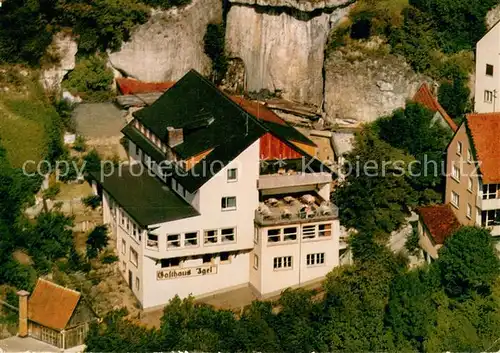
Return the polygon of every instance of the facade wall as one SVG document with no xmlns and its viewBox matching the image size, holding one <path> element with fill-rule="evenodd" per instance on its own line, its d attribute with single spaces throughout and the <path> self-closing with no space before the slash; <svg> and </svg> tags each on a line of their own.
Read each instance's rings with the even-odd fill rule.
<svg viewBox="0 0 500 353">
<path fill-rule="evenodd" d="M 475 111 L 478 113 L 498 112 L 500 108 L 500 55 L 500 25 L 497 25 L 488 32 L 477 44 L 476 63 L 475 101 Z M 497 98 L 495 98 L 490 102 L 485 101 L 485 91 L 494 92 L 496 91 Z M 486 75 L 486 64 L 493 65 L 493 76 Z"/>
<path fill-rule="evenodd" d="M 258 271 L 261 275 L 255 274 L 251 279 L 260 281 L 251 284 L 257 289 L 260 284 L 260 291 L 262 295 L 266 295 L 273 294 L 287 288 L 287 287 L 300 285 L 309 281 L 322 278 L 335 267 L 339 265 L 339 243 L 340 229 L 338 220 L 333 220 L 328 222 L 315 222 L 299 224 L 291 224 L 278 226 L 257 228 L 259 236 L 259 240 L 254 251 L 255 254 L 260 254 Z M 268 242 L 268 230 L 282 228 L 287 227 L 298 227 L 297 239 L 292 241 L 283 241 L 274 243 Z M 316 237 L 313 239 L 303 239 L 303 226 L 318 225 L 321 224 L 331 224 L 331 235 L 327 237 Z M 274 259 L 278 257 L 286 257 L 292 255 L 292 267 L 288 268 L 274 269 Z M 324 263 L 315 265 L 307 266 L 307 255 L 312 254 L 324 254 Z M 253 267 L 251 271 L 256 271 Z"/>
<path fill-rule="evenodd" d="M 462 124 L 449 145 L 447 149 L 446 180 L 446 187 L 445 202 L 451 204 L 455 214 L 460 222 L 465 225 L 472 225 L 476 224 L 476 220 L 480 214 L 480 207 L 477 203 L 478 190 L 480 186 L 471 147 L 466 131 L 465 124 Z M 453 165 L 460 169 L 460 176 L 457 181 L 453 174 Z M 453 192 L 459 196 L 459 201 L 458 205 L 453 202 Z M 460 154 L 459 150 L 459 142 L 463 148 Z M 469 206 L 471 210 L 471 214 L 467 215 Z"/>
<path fill-rule="evenodd" d="M 186 271 L 191 271 L 189 275 L 184 275 L 177 277 L 161 279 L 157 278 L 158 271 L 163 271 L 168 272 L 169 268 L 162 268 L 160 263 L 148 257 L 144 257 L 143 271 L 144 295 L 142 302 L 143 308 L 151 308 L 166 304 L 172 298 L 177 294 L 182 298 L 189 295 L 200 296 L 220 290 L 237 286 L 244 285 L 249 282 L 249 251 L 245 251 L 231 256 L 229 261 L 222 263 L 219 257 L 214 258 L 209 265 L 203 263 L 201 258 L 193 259 L 186 261 L 179 267 L 171 269 L 179 273 Z M 198 274 L 198 268 L 201 272 L 207 269 L 212 266 L 211 272 L 206 271 L 206 274 Z"/>
</svg>

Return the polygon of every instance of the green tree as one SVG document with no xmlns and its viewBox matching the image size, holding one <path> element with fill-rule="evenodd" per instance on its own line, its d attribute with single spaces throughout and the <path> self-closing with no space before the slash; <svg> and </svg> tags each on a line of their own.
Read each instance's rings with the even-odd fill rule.
<svg viewBox="0 0 500 353">
<path fill-rule="evenodd" d="M 494 283 L 500 273 L 500 263 L 493 246 L 490 232 L 486 229 L 473 227 L 462 227 L 453 234 L 446 242 L 444 246 L 439 253 L 438 265 L 442 275 L 442 282 L 447 293 L 453 297 L 467 297 L 474 293 L 485 294 L 489 294 Z"/>
<path fill-rule="evenodd" d="M 242 347 L 242 351 L 271 352 L 276 352 L 281 351 L 279 339 L 273 328 L 275 316 L 273 312 L 273 306 L 271 302 L 253 301 L 243 312 L 239 321 L 237 329 L 238 331 L 236 335 L 240 340 Z"/>
<path fill-rule="evenodd" d="M 114 78 L 111 70 L 106 65 L 105 59 L 97 55 L 93 55 L 89 57 L 81 60 L 77 64 L 74 70 L 69 73 L 68 79 L 62 84 L 74 93 L 78 93 L 83 95 L 85 99 L 93 101 L 99 101 L 108 99 L 111 94 L 111 87 Z"/>
<path fill-rule="evenodd" d="M 374 124 L 375 129 L 382 140 L 397 148 L 402 150 L 413 156 L 418 163 L 413 166 L 409 180 L 418 197 L 420 204 L 441 201 L 444 188 L 444 167 L 443 160 L 446 147 L 451 139 L 452 133 L 438 122 L 433 122 L 434 114 L 422 105 L 409 102 L 405 108 L 394 111 L 392 115 L 378 119 Z"/>
<path fill-rule="evenodd" d="M 225 26 L 222 24 L 212 24 L 208 24 L 204 38 L 204 50 L 207 55 L 212 61 L 212 69 L 215 82 L 220 82 L 223 78 L 227 70 L 228 65 L 227 58 L 225 54 Z"/>
<path fill-rule="evenodd" d="M 108 233 L 108 229 L 107 225 L 97 225 L 89 234 L 86 243 L 86 254 L 87 258 L 92 259 L 96 258 L 101 251 L 107 247 L 109 239 Z"/>
<path fill-rule="evenodd" d="M 340 210 L 341 223 L 348 228 L 355 228 L 359 230 L 367 230 L 371 232 L 379 230 L 385 233 L 389 233 L 396 229 L 403 223 L 406 216 L 408 206 L 415 203 L 413 191 L 407 179 L 407 166 L 413 160 L 410 156 L 379 139 L 371 128 L 366 128 L 356 136 L 353 150 L 348 155 L 345 170 L 347 176 L 345 180 L 335 191 L 333 195 L 333 200 Z"/>
</svg>

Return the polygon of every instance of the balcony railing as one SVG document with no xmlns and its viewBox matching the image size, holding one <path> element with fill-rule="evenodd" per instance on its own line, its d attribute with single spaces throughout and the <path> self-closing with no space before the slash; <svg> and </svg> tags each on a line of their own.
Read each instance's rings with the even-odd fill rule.
<svg viewBox="0 0 500 353">
<path fill-rule="evenodd" d="M 268 189 L 289 187 L 293 187 L 309 185 L 324 184 L 331 182 L 332 178 L 331 174 L 322 172 L 324 173 L 305 173 L 283 174 L 274 174 L 260 175 L 258 182 L 258 187 L 261 191 L 263 189 Z"/>
<path fill-rule="evenodd" d="M 257 210 L 255 212 L 255 222 L 263 226 L 282 224 L 303 223 L 309 222 L 326 220 L 330 220 L 338 218 L 339 211 L 337 206 L 333 204 L 329 204 L 327 207 L 323 206 L 323 207 L 311 212 L 284 213 L 272 212 L 269 214 L 264 214 Z"/>
</svg>

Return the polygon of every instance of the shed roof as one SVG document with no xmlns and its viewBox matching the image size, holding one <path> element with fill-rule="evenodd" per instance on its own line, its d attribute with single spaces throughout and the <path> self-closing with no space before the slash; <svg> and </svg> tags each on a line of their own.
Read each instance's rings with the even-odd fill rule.
<svg viewBox="0 0 500 353">
<path fill-rule="evenodd" d="M 52 282 L 42 279 L 38 279 L 36 286 L 28 301 L 28 319 L 44 326 L 60 331 L 64 329 L 67 325 L 79 301 L 81 296 L 79 292 L 58 285 Z"/>
<path fill-rule="evenodd" d="M 431 92 L 427 83 L 423 83 L 418 90 L 412 100 L 423 105 L 429 109 L 434 112 L 439 112 L 449 126 L 453 132 L 456 132 L 458 128 L 455 123 Z"/>
<path fill-rule="evenodd" d="M 417 208 L 417 213 L 421 216 L 421 220 L 428 230 L 435 244 L 444 244 L 445 240 L 450 236 L 461 226 L 450 205 L 446 204 L 447 205 L 436 205 Z"/>
</svg>

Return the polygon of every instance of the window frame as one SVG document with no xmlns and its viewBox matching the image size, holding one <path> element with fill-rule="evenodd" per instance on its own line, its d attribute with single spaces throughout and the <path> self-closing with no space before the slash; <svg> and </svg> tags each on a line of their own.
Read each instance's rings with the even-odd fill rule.
<svg viewBox="0 0 500 353">
<path fill-rule="evenodd" d="M 236 241 L 237 232 L 236 227 L 229 227 L 225 228 L 220 228 L 220 233 L 219 231 L 220 237 L 220 243 L 235 243 Z M 228 231 L 226 230 L 232 230 L 232 233 L 230 234 L 223 234 L 224 231 Z M 234 238 L 231 240 L 224 240 L 224 239 L 229 236 L 231 236 Z"/>
<path fill-rule="evenodd" d="M 318 224 L 318 238 L 327 238 L 332 236 L 333 232 L 333 228 L 331 223 L 326 223 L 322 224 Z M 323 226 L 326 228 L 322 230 L 321 227 Z M 324 233 L 323 235 L 321 234 Z M 327 234 L 328 233 L 330 234 Z"/>
<path fill-rule="evenodd" d="M 259 258 L 257 254 L 254 254 L 254 258 L 253 267 L 255 270 L 258 270 L 259 266 Z"/>
<path fill-rule="evenodd" d="M 466 212 L 466 216 L 468 219 L 472 219 L 472 207 L 468 202 L 467 205 Z"/>
<path fill-rule="evenodd" d="M 238 169 L 236 168 L 229 168 L 228 170 L 227 168 L 227 172 L 226 176 L 227 182 L 237 182 L 238 180 Z M 232 172 L 234 172 L 234 177 L 233 177 L 229 174 Z"/>
<path fill-rule="evenodd" d="M 183 234 L 184 246 L 185 247 L 195 247 L 199 246 L 199 233 L 198 231 L 194 231 L 192 232 L 187 232 Z M 188 240 L 187 238 L 188 234 L 191 238 L 192 235 L 195 235 L 195 237 Z M 193 244 L 189 243 L 188 244 L 189 240 L 195 240 L 195 243 Z"/>
<path fill-rule="evenodd" d="M 181 234 L 179 233 L 170 233 L 172 234 L 167 234 L 166 237 L 167 242 L 166 243 L 167 250 L 172 249 L 177 249 L 181 248 Z M 177 240 L 169 240 L 169 236 L 170 238 L 172 236 L 177 236 Z M 172 246 L 171 244 L 175 243 L 173 242 L 178 242 L 178 246 Z"/>
<path fill-rule="evenodd" d="M 306 265 L 307 267 L 324 266 L 325 264 L 325 254 L 324 252 L 322 253 L 315 253 L 307 254 L 306 257 Z"/>
<path fill-rule="evenodd" d="M 488 64 L 486 64 L 486 73 L 485 71 L 486 76 L 488 76 L 493 77 L 494 75 L 494 65 Z"/>
<path fill-rule="evenodd" d="M 494 97 L 494 91 L 484 90 L 484 102 L 487 103 L 493 103 Z"/>
<path fill-rule="evenodd" d="M 147 235 L 146 246 L 148 249 L 159 250 L 159 235 L 150 233 L 148 231 Z M 150 236 L 156 237 L 156 240 L 150 239 Z M 155 241 L 157 245 L 150 245 L 150 242 L 153 244 Z"/>
<path fill-rule="evenodd" d="M 274 257 L 273 260 L 273 270 L 275 271 L 292 270 L 293 268 L 293 257 L 291 256 L 280 256 L 278 257 Z"/>
<path fill-rule="evenodd" d="M 474 183 L 472 177 L 468 177 L 468 185 L 467 190 L 472 193 L 473 191 L 473 185 Z"/>
<path fill-rule="evenodd" d="M 203 235 L 204 233 L 204 245 L 214 245 L 219 243 L 219 229 L 205 229 Z M 209 232 L 213 232 L 216 234 L 209 236 L 207 236 L 208 231 Z M 215 242 L 206 241 L 209 239 L 215 239 Z"/>
<path fill-rule="evenodd" d="M 131 247 L 130 246 L 129 253 L 129 259 L 130 263 L 131 263 L 136 267 L 138 267 L 139 260 L 139 256 L 137 251 Z M 134 254 L 137 258 L 134 263 Z"/>
<path fill-rule="evenodd" d="M 460 206 L 460 196 L 457 192 L 453 191 L 451 191 L 451 204 L 458 209 Z M 454 201 L 456 195 L 456 200 L 457 202 Z"/>
<path fill-rule="evenodd" d="M 233 211 L 237 209 L 237 203 L 236 196 L 225 196 L 221 198 L 221 210 L 224 211 Z M 228 206 L 228 203 L 230 199 L 234 199 L 234 206 Z"/>
<path fill-rule="evenodd" d="M 126 254 L 127 246 L 125 239 L 122 239 L 122 254 L 126 255 L 124 254 Z"/>
<path fill-rule="evenodd" d="M 454 164 L 456 163 L 452 163 L 452 174 L 451 176 L 456 182 L 460 183 L 461 173 L 460 168 L 459 168 Z"/>
<path fill-rule="evenodd" d="M 457 141 L 457 149 L 456 154 L 460 156 L 462 155 L 463 151 L 463 145 L 461 141 Z"/>
</svg>

